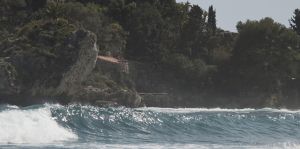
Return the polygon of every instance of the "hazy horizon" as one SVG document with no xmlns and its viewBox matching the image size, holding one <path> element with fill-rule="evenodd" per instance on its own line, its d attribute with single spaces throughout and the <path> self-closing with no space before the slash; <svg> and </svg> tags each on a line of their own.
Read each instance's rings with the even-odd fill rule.
<svg viewBox="0 0 300 149">
<path fill-rule="evenodd" d="M 289 20 L 293 15 L 293 13 L 296 8 L 300 8 L 300 0 L 296 1 L 297 0 L 287 0 L 283 2 L 282 0 L 254 0 L 250 1 L 246 0 L 228 0 L 224 1 L 218 0 L 188 0 L 192 4 L 197 4 L 203 9 L 208 10 L 209 5 L 213 5 L 216 10 L 217 16 L 217 26 L 225 30 L 236 31 L 236 25 L 238 21 L 246 21 L 247 19 L 254 20 L 258 20 L 267 17 L 272 17 L 275 21 L 280 23 L 288 27 L 289 27 Z M 187 0 L 175 0 L 178 2 L 186 2 Z"/>
</svg>

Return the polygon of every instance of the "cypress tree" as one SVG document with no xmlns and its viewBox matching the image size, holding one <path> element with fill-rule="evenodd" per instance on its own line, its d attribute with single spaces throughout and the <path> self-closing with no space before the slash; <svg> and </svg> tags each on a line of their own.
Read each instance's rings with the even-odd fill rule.
<svg viewBox="0 0 300 149">
<path fill-rule="evenodd" d="M 300 35 L 300 10 L 298 9 L 297 8 L 294 12 L 294 16 L 289 20 L 291 28 L 296 32 L 297 32 L 298 35 Z"/>
<path fill-rule="evenodd" d="M 216 30 L 216 11 L 214 10 L 212 4 L 209 8 L 208 15 L 208 26 L 213 32 L 214 34 Z"/>
</svg>

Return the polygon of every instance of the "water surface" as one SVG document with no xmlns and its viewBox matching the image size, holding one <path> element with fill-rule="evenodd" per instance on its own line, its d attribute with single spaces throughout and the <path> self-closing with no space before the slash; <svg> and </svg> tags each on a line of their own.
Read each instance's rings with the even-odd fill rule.
<svg viewBox="0 0 300 149">
<path fill-rule="evenodd" d="M 231 149 L 250 148 L 291 148 L 293 149 L 300 148 L 300 111 L 294 111 L 282 109 L 225 109 L 183 108 L 179 109 L 167 108 L 139 108 L 133 109 L 121 107 L 122 108 L 102 108 L 91 106 L 73 105 L 67 106 L 63 106 L 55 104 L 45 104 L 21 108 L 16 106 L 6 105 L 0 105 L 0 148 L 79 148 L 145 148 L 213 148 L 220 149 L 227 148 Z"/>
</svg>

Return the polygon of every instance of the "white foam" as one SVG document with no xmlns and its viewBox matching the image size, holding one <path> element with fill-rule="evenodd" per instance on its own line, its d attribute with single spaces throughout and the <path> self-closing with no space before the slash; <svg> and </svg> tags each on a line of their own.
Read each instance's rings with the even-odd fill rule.
<svg viewBox="0 0 300 149">
<path fill-rule="evenodd" d="M 72 140 L 77 139 L 77 135 L 73 133 L 69 130 L 61 126 L 51 117 L 51 113 L 49 108 L 39 108 L 41 109 L 25 110 L 17 109 L 4 111 L 0 112 L 0 144 L 48 144 L 56 142 Z"/>
<path fill-rule="evenodd" d="M 245 108 L 247 109 L 229 109 L 213 108 L 210 109 L 206 108 L 160 108 L 152 107 L 148 107 L 146 108 L 136 108 L 139 110 L 146 111 L 150 111 L 162 113 L 186 113 L 203 112 L 248 112 L 255 111 L 255 109 Z"/>
<path fill-rule="evenodd" d="M 150 111 L 162 113 L 187 113 L 204 112 L 232 112 L 243 113 L 259 111 L 272 112 L 289 113 L 300 113 L 300 110 L 296 110 L 280 109 L 273 109 L 269 108 L 257 109 L 248 108 L 240 109 L 231 109 L 213 108 L 164 108 L 150 107 L 147 107 L 143 108 L 137 108 L 136 110 L 146 111 Z"/>
<path fill-rule="evenodd" d="M 91 143 L 83 144 L 79 144 L 68 147 L 69 148 L 80 148 L 91 149 L 89 148 L 98 149 L 113 149 L 130 148 L 151 149 L 166 149 L 164 148 L 173 149 L 179 149 L 177 148 L 184 149 L 299 149 L 299 144 L 294 143 L 290 143 L 286 142 L 288 143 L 282 143 L 266 145 L 235 145 L 227 144 L 229 145 L 215 144 L 167 144 L 169 143 L 163 144 L 147 144 L 143 143 L 129 144 L 109 144 L 95 143 L 89 144 Z"/>
<path fill-rule="evenodd" d="M 268 108 L 264 108 L 259 110 L 264 111 L 274 112 L 281 113 L 300 113 L 300 110 L 296 110 L 282 109 L 276 109 Z"/>
</svg>

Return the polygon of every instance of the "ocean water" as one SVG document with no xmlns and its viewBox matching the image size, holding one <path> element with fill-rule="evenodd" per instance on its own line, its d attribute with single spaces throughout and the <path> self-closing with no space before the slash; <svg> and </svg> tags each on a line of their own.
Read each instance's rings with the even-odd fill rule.
<svg viewBox="0 0 300 149">
<path fill-rule="evenodd" d="M 16 106 L 8 105 L 0 105 L 0 148 L 20 148 L 24 149 L 47 148 L 76 148 L 80 149 L 103 148 L 155 148 L 171 148 L 222 149 L 265 149 L 273 148 L 275 149 L 288 148 L 295 149 L 300 148 L 300 111 L 272 109 L 206 109 L 196 108 L 192 109 L 188 108 L 175 109 L 171 108 L 136 108 L 134 109 L 121 107 L 119 108 L 102 108 L 90 106 L 76 105 L 63 106 L 55 104 L 45 104 L 21 108 Z"/>
</svg>

